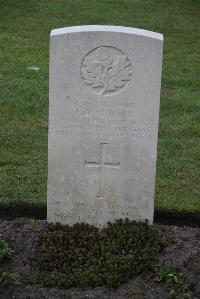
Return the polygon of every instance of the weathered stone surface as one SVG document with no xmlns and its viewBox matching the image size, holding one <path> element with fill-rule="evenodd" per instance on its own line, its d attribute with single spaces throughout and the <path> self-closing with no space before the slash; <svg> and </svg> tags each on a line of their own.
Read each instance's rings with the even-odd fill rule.
<svg viewBox="0 0 200 299">
<path fill-rule="evenodd" d="M 79 26 L 53 30 L 51 34 L 50 59 L 50 95 L 49 118 L 49 164 L 48 187 L 48 221 L 72 225 L 78 222 L 85 222 L 101 227 L 105 226 L 108 221 L 113 221 L 118 218 L 124 218 L 153 221 L 157 141 L 159 114 L 160 90 L 163 39 L 161 34 L 132 28 L 113 26 Z"/>
</svg>

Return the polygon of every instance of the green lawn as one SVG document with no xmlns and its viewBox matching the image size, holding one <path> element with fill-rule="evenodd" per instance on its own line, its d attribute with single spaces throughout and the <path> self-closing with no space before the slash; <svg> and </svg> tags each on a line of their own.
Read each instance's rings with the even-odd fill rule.
<svg viewBox="0 0 200 299">
<path fill-rule="evenodd" d="M 165 37 L 159 136 L 156 191 L 156 210 L 200 213 L 200 86 L 199 82 L 200 68 L 198 59 L 200 55 L 200 0 L 194 0 L 32 0 L 0 0 L 0 90 L 1 112 L 0 143 L 1 151 L 0 160 L 1 170 L 0 174 L 1 190 L 0 205 L 23 203 L 46 205 L 47 153 L 48 103 L 48 75 L 49 35 L 51 29 L 73 25 L 86 24 L 112 24 L 129 26 L 146 29 L 163 33 Z M 27 66 L 37 66 L 41 69 L 37 71 L 28 70 Z"/>
</svg>

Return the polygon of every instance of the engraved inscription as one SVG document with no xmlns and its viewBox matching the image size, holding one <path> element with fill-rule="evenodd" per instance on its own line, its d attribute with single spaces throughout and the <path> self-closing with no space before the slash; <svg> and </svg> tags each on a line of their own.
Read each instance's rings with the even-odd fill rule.
<svg viewBox="0 0 200 299">
<path fill-rule="evenodd" d="M 107 203 L 104 201 L 97 201 L 92 203 L 86 202 L 75 202 L 74 200 L 72 209 L 67 209 L 67 214 L 65 208 L 69 207 L 67 202 L 57 202 L 56 206 L 60 206 L 61 210 L 55 210 L 55 214 L 56 221 L 60 221 L 64 222 L 71 221 L 74 223 L 78 222 L 83 221 L 83 216 L 87 210 L 87 215 L 86 222 L 99 227 L 104 226 L 95 221 L 100 217 L 101 219 L 102 212 L 106 211 L 107 216 L 113 221 L 116 219 L 125 218 L 129 218 L 138 213 L 137 204 L 132 204 L 126 203 L 124 207 L 118 203 Z M 54 202 L 49 203 L 55 208 Z"/>
<path fill-rule="evenodd" d="M 151 124 L 140 122 L 136 122 L 132 119 L 124 120 L 116 120 L 118 119 L 110 120 L 100 119 L 96 118 L 96 119 L 91 118 L 90 120 L 79 119 L 75 118 L 74 119 L 68 118 L 70 119 L 66 119 L 62 127 L 50 132 L 53 134 L 58 135 L 70 135 L 80 133 L 87 135 L 104 138 L 114 137 L 113 138 L 133 137 L 138 139 L 143 138 L 148 135 L 149 136 L 154 134 L 154 129 L 155 125 L 150 123 Z"/>
<path fill-rule="evenodd" d="M 81 76 L 85 84 L 90 86 L 91 90 L 98 94 L 103 95 L 108 95 L 113 94 L 121 90 L 130 80 L 132 73 L 131 63 L 128 57 L 120 50 L 116 48 L 107 46 L 101 46 L 90 51 L 84 58 L 81 65 Z"/>
<path fill-rule="evenodd" d="M 91 162 L 85 161 L 85 167 L 93 167 L 98 168 L 99 174 L 99 183 L 98 194 L 97 199 L 102 199 L 104 198 L 102 193 L 103 179 L 103 172 L 105 167 L 110 168 L 115 168 L 119 169 L 120 167 L 120 162 L 116 163 L 111 163 L 105 162 L 105 150 L 108 143 L 100 143 L 100 157 L 99 162 Z"/>
<path fill-rule="evenodd" d="M 135 103 L 133 100 L 129 100 L 125 98 L 126 102 L 116 102 L 108 98 L 101 101 L 97 101 L 92 97 L 85 99 L 79 98 L 70 100 L 69 105 L 70 115 L 57 124 L 50 124 L 50 133 L 58 135 L 64 135 L 81 134 L 98 137 L 107 139 L 109 136 L 117 139 L 125 137 L 131 137 L 139 139 L 154 134 L 156 124 L 153 122 L 146 122 L 137 118 L 137 108 Z"/>
</svg>

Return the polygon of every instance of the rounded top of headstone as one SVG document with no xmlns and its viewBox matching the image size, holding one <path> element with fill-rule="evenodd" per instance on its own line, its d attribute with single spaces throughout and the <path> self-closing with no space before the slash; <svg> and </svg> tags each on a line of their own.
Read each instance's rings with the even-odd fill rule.
<svg viewBox="0 0 200 299">
<path fill-rule="evenodd" d="M 160 40 L 163 40 L 163 35 L 159 33 L 141 29 L 129 27 L 122 26 L 106 25 L 85 25 L 81 26 L 73 26 L 55 29 L 51 31 L 51 36 L 59 35 L 63 34 L 81 32 L 108 32 L 125 33 L 130 34 L 143 36 Z"/>
</svg>

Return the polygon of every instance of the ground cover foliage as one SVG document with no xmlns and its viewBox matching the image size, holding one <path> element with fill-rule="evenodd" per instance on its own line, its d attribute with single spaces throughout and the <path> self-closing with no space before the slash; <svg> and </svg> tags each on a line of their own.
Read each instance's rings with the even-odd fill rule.
<svg viewBox="0 0 200 299">
<path fill-rule="evenodd" d="M 20 284 L 21 280 L 21 278 L 19 274 L 14 272 L 2 271 L 1 266 L 2 263 L 6 260 L 10 259 L 14 253 L 14 252 L 6 241 L 2 239 L 0 239 L 0 287 L 2 287 L 6 286 L 10 284 Z"/>
<path fill-rule="evenodd" d="M 1 240 L 0 238 L 0 263 L 5 259 L 10 257 L 12 255 L 13 251 L 10 247 L 8 243 L 4 240 Z"/>
<path fill-rule="evenodd" d="M 127 221 L 120 220 L 113 224 L 109 223 L 107 228 L 100 230 L 92 226 L 85 224 L 77 224 L 73 226 L 74 227 L 49 224 L 40 234 L 35 258 L 34 259 L 35 264 L 39 269 L 40 273 L 38 277 L 38 281 L 49 287 L 57 286 L 61 287 L 82 286 L 100 286 L 105 285 L 109 287 L 115 287 L 129 278 L 134 275 L 149 270 L 156 256 L 164 248 L 164 243 L 147 223 L 138 223 L 134 221 Z"/>
<path fill-rule="evenodd" d="M 0 234 L 3 240 L 7 243 L 6 248 L 8 247 L 13 251 L 11 255 L 6 255 L 2 262 L 0 262 L 0 298 L 58 298 L 99 298 L 104 299 L 139 298 L 143 299 L 156 298 L 200 298 L 200 229 L 187 227 L 167 226 L 155 224 L 150 228 L 156 238 L 153 244 L 158 254 L 155 254 L 155 261 L 152 262 L 152 266 L 148 271 L 144 271 L 138 275 L 133 274 L 133 278 L 122 284 L 117 288 L 113 289 L 104 286 L 95 288 L 87 287 L 79 287 L 67 288 L 74 283 L 65 273 L 55 271 L 49 276 L 49 272 L 36 267 L 36 261 L 32 261 L 34 256 L 38 257 L 38 238 L 47 231 L 47 225 L 46 221 L 30 219 L 31 218 L 20 218 L 13 220 L 4 220 L 0 219 Z M 78 282 L 83 286 L 95 281 L 89 278 L 89 282 L 83 276 L 77 276 Z M 61 285 L 65 287 L 60 287 L 50 288 L 51 285 Z M 143 232 L 143 236 L 149 240 L 147 234 Z M 60 236 L 60 228 L 56 230 Z M 84 247 L 82 239 L 79 243 Z M 73 240 L 72 233 L 69 238 Z M 51 259 L 48 255 L 46 259 Z M 61 282 L 57 281 L 61 278 Z M 60 256 L 63 257 L 63 252 Z M 55 255 L 53 256 L 55 262 Z"/>
<path fill-rule="evenodd" d="M 49 36 L 51 28 L 88 24 L 112 24 L 136 27 L 164 33 L 164 53 L 161 100 L 156 190 L 156 209 L 163 211 L 200 213 L 199 189 L 200 149 L 199 135 L 200 131 L 199 112 L 199 74 L 200 70 L 198 61 L 200 45 L 199 30 L 200 0 L 145 0 L 141 1 L 135 0 L 58 0 L 28 0 L 0 0 L 0 63 L 1 67 L 0 74 L 0 129 L 0 149 L 1 153 L 0 160 L 1 173 L 0 178 L 1 189 L 0 196 L 0 205 L 19 205 L 46 205 L 47 157 L 48 101 L 48 71 L 49 49 Z"/>
</svg>

